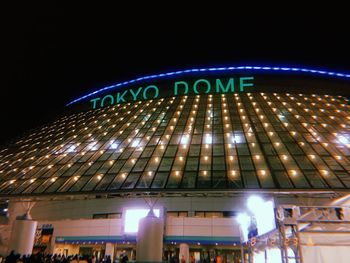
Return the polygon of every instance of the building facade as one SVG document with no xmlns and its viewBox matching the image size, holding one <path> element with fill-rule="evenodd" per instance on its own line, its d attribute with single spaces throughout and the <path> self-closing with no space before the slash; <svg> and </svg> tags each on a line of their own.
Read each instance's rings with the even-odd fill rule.
<svg viewBox="0 0 350 263">
<path fill-rule="evenodd" d="M 348 220 L 347 197 L 350 185 L 350 134 L 349 85 L 350 75 L 332 72 L 298 68 L 262 67 L 239 67 L 193 69 L 143 77 L 114 85 L 83 96 L 69 103 L 63 116 L 54 122 L 30 132 L 10 145 L 4 146 L 0 152 L 0 196 L 8 205 L 8 214 L 2 225 L 3 250 L 16 247 L 14 237 L 17 220 L 38 222 L 31 226 L 36 234 L 33 243 L 34 250 L 60 254 L 110 255 L 117 260 L 122 253 L 127 253 L 130 259 L 145 260 L 136 256 L 150 257 L 143 250 L 152 240 L 161 257 L 152 261 L 169 261 L 173 257 L 197 261 L 220 259 L 224 262 L 252 261 L 263 250 L 265 260 L 277 250 L 282 262 L 288 262 L 287 255 L 296 262 L 301 259 L 300 245 L 302 238 L 299 232 L 295 235 L 298 244 L 284 244 L 287 238 L 280 222 L 289 217 L 301 219 L 309 218 L 311 210 L 317 213 L 327 206 L 329 215 L 311 220 L 333 220 L 335 225 Z M 277 238 L 275 244 L 255 245 L 259 237 Z M 136 218 L 145 216 L 152 207 L 156 215 L 139 222 Z M 239 222 L 239 215 L 248 215 L 249 222 L 245 228 Z M 252 196 L 259 196 L 254 207 L 250 209 L 247 201 Z M 277 211 L 283 213 L 283 218 L 276 216 Z M 261 222 L 269 222 L 270 226 L 263 226 Z M 263 206 L 271 201 L 272 207 Z M 15 216 L 26 214 L 22 219 Z M 22 225 L 17 229 L 27 229 Z"/>
</svg>

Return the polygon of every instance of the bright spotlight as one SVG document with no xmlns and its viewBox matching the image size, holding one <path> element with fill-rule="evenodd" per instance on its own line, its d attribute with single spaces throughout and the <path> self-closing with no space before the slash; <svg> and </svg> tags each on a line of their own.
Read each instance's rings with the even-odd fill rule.
<svg viewBox="0 0 350 263">
<path fill-rule="evenodd" d="M 263 205 L 264 202 L 262 198 L 258 196 L 251 196 L 248 198 L 247 205 L 249 210 L 255 214 L 255 210 L 256 211 L 260 210 L 262 205 Z"/>
<path fill-rule="evenodd" d="M 236 220 L 239 224 L 239 225 L 243 227 L 244 226 L 248 226 L 250 222 L 250 218 L 247 214 L 243 213 L 241 213 L 237 215 Z"/>
<path fill-rule="evenodd" d="M 276 227 L 275 225 L 275 221 L 274 206 L 273 201 L 269 200 L 270 201 L 264 201 L 261 197 L 257 196 L 252 196 L 248 198 L 247 204 L 248 208 L 254 216 L 256 220 L 257 227 L 259 235 L 265 234 L 266 233 L 272 230 Z"/>
<path fill-rule="evenodd" d="M 127 233 L 137 233 L 138 231 L 138 226 L 140 219 L 145 218 L 150 210 L 151 209 L 127 209 L 125 215 L 124 228 L 124 232 Z M 158 209 L 153 209 L 154 214 L 158 217 L 160 216 L 160 210 Z"/>
<path fill-rule="evenodd" d="M 241 231 L 242 231 L 241 235 L 242 241 L 247 241 L 248 235 L 249 230 L 248 229 L 251 222 L 251 217 L 244 213 L 241 213 L 236 216 L 236 220 L 240 226 Z"/>
</svg>

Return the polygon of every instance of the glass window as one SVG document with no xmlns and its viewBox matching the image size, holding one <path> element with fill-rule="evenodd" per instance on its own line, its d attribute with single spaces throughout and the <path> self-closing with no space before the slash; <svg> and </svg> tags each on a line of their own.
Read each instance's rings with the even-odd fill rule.
<svg viewBox="0 0 350 263">
<path fill-rule="evenodd" d="M 250 156 L 240 156 L 239 159 L 240 165 L 242 170 L 255 170 L 255 168 L 253 164 L 252 160 Z"/>
<path fill-rule="evenodd" d="M 215 171 L 224 171 L 226 169 L 225 166 L 226 162 L 225 164 L 225 157 L 221 156 L 223 157 L 213 157 L 213 168 L 211 168 Z"/>
<path fill-rule="evenodd" d="M 195 172 L 188 172 L 186 171 L 183 176 L 181 184 L 181 188 L 195 188 L 197 173 Z"/>
<path fill-rule="evenodd" d="M 198 166 L 199 158 L 197 157 L 188 157 L 187 160 L 185 170 L 188 171 L 196 171 L 198 170 Z"/>
<path fill-rule="evenodd" d="M 128 174 L 122 173 L 118 173 L 118 174 L 113 180 L 110 185 L 109 184 L 108 190 L 118 190 L 124 181 L 127 175 Z"/>
<path fill-rule="evenodd" d="M 151 157 L 152 154 L 155 147 L 153 146 L 151 147 L 145 147 L 143 151 L 141 156 L 142 158 L 147 157 Z"/>
<path fill-rule="evenodd" d="M 92 176 L 81 176 L 69 190 L 69 192 L 76 192 L 80 191 L 82 187 L 86 184 L 91 177 Z"/>
<path fill-rule="evenodd" d="M 141 174 L 142 173 L 130 173 L 126 180 L 125 181 L 122 187 L 122 189 L 130 189 L 134 188 L 134 187 L 136 184 Z"/>
<path fill-rule="evenodd" d="M 200 145 L 191 145 L 189 148 L 189 156 L 199 156 L 200 150 Z"/>
<path fill-rule="evenodd" d="M 136 187 L 137 188 L 149 188 L 152 182 L 154 176 L 154 172 L 150 171 L 147 171 L 143 173 Z"/>
<path fill-rule="evenodd" d="M 223 156 L 225 151 L 224 150 L 224 145 L 222 144 L 216 144 L 214 145 L 213 146 L 213 155 L 216 156 Z"/>
<path fill-rule="evenodd" d="M 165 157 L 174 157 L 176 155 L 177 147 L 178 146 L 168 146 L 165 153 L 164 154 Z"/>
<path fill-rule="evenodd" d="M 103 176 L 101 180 L 98 184 L 96 188 L 94 189 L 98 191 L 103 191 L 107 190 L 107 188 L 108 186 L 115 177 L 115 174 L 107 174 Z"/>
<path fill-rule="evenodd" d="M 115 161 L 111 168 L 110 167 L 109 173 L 111 173 L 115 174 L 119 172 L 120 170 L 124 165 L 126 161 L 127 160 L 117 160 L 119 161 Z"/>
<path fill-rule="evenodd" d="M 242 170 L 241 173 L 242 173 L 242 177 L 244 181 L 244 184 L 246 188 L 260 188 L 256 175 L 256 172 L 254 171 L 246 171 Z"/>
<path fill-rule="evenodd" d="M 182 172 L 180 171 L 172 171 L 169 177 L 166 188 L 178 188 L 179 185 L 181 181 L 182 177 Z"/>
<path fill-rule="evenodd" d="M 168 173 L 164 172 L 159 172 L 157 173 L 156 174 L 156 175 L 152 184 L 152 188 L 164 188 L 168 175 Z"/>
<path fill-rule="evenodd" d="M 197 188 L 211 188 L 211 172 L 210 170 L 206 170 L 204 171 L 200 171 L 198 175 Z"/>
<path fill-rule="evenodd" d="M 224 171 L 213 171 L 213 177 L 212 175 L 213 183 L 213 188 L 221 189 L 225 189 L 227 187 L 226 184 L 227 184 L 226 179 L 226 172 Z"/>
<path fill-rule="evenodd" d="M 237 150 L 239 155 L 249 155 L 250 153 L 248 148 L 246 144 L 236 144 Z"/>
<path fill-rule="evenodd" d="M 162 158 L 162 160 L 159 166 L 159 171 L 170 171 L 172 167 L 172 164 L 174 159 L 172 158 Z"/>
<path fill-rule="evenodd" d="M 133 169 L 134 172 L 142 172 L 144 169 L 147 163 L 148 159 L 138 159 Z"/>
</svg>

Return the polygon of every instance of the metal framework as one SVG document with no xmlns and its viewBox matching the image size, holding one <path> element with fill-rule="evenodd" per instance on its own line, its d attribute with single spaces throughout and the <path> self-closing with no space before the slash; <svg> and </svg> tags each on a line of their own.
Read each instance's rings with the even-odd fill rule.
<svg viewBox="0 0 350 263">
<path fill-rule="evenodd" d="M 267 250 L 274 248 L 280 249 L 282 261 L 284 263 L 304 263 L 302 251 L 302 246 L 309 246 L 308 242 L 305 240 L 308 234 L 327 234 L 331 235 L 340 234 L 350 234 L 350 207 L 344 206 L 307 206 L 281 205 L 276 210 L 276 229 L 270 232 L 260 236 L 254 237 L 250 239 L 250 256 L 256 252 L 265 252 L 265 262 L 267 262 Z M 322 244 L 314 243 L 311 245 L 330 246 L 337 246 L 327 239 L 326 238 Z"/>
<path fill-rule="evenodd" d="M 307 245 L 306 243 L 302 241 L 301 235 L 309 233 L 323 233 L 327 234 L 344 233 L 350 233 L 350 207 L 340 206 L 288 206 L 284 205 L 279 207 L 276 214 L 276 219 L 279 238 L 279 245 L 281 249 L 282 259 L 282 263 L 304 263 L 301 247 Z"/>
</svg>

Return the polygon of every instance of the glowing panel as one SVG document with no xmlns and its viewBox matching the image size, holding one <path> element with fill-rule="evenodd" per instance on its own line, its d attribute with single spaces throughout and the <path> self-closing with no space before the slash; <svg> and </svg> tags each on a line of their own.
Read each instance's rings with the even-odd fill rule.
<svg viewBox="0 0 350 263">
<path fill-rule="evenodd" d="M 206 134 L 205 137 L 205 144 L 212 144 L 212 135 L 210 134 Z"/>
<path fill-rule="evenodd" d="M 188 144 L 189 142 L 189 135 L 183 135 L 181 138 L 181 139 L 180 143 L 183 144 Z"/>
<path fill-rule="evenodd" d="M 138 227 L 140 219 L 145 218 L 150 210 L 151 209 L 128 209 L 125 211 L 124 232 L 127 233 L 137 233 L 138 231 Z M 155 215 L 158 217 L 160 216 L 160 210 L 158 209 L 153 209 Z"/>
</svg>

